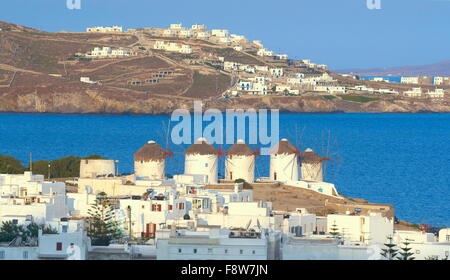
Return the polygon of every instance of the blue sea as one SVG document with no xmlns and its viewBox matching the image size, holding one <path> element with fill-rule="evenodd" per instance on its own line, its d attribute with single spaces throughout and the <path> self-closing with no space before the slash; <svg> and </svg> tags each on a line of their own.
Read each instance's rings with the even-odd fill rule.
<svg viewBox="0 0 450 280">
<path fill-rule="evenodd" d="M 365 80 L 372 80 L 377 77 L 378 77 L 382 78 L 391 82 L 400 83 L 401 79 L 401 77 L 399 76 L 360 76 L 360 79 Z"/>
<path fill-rule="evenodd" d="M 340 192 L 351 197 L 364 198 L 372 202 L 387 203 L 394 204 L 398 218 L 416 223 L 426 223 L 438 226 L 450 226 L 450 114 L 280 114 L 280 138 L 287 138 L 302 149 L 310 147 L 322 155 L 334 159 L 326 165 L 326 180 L 334 183 Z M 131 173 L 133 166 L 133 153 L 150 139 L 164 144 L 169 116 L 118 116 L 70 115 L 0 114 L 0 153 L 17 157 L 27 164 L 29 153 L 33 152 L 33 160 L 46 159 L 54 159 L 70 155 L 83 156 L 98 154 L 108 158 L 119 160 L 119 170 L 124 173 Z M 167 173 L 172 174 L 183 172 L 183 148 L 169 143 L 170 149 L 177 153 L 168 159 Z M 257 176 L 268 176 L 269 164 L 268 156 L 259 156 L 257 167 Z"/>
</svg>

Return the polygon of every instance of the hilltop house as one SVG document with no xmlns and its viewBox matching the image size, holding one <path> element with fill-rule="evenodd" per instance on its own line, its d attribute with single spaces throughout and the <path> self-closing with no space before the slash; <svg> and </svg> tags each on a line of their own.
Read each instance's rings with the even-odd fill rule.
<svg viewBox="0 0 450 280">
<path fill-rule="evenodd" d="M 123 28 L 120 26 L 113 26 L 111 27 L 94 27 L 88 28 L 87 27 L 86 32 L 95 33 L 106 33 L 119 32 L 123 32 Z"/>
<path fill-rule="evenodd" d="M 410 90 L 406 91 L 405 90 L 403 94 L 408 97 L 421 97 L 422 93 L 422 89 L 419 87 L 417 88 L 413 88 Z"/>
<path fill-rule="evenodd" d="M 188 54 L 192 53 L 192 49 L 190 45 L 188 45 L 172 42 L 156 41 L 153 48 L 158 50 L 162 50 L 172 52 L 180 52 L 178 53 Z"/>
</svg>

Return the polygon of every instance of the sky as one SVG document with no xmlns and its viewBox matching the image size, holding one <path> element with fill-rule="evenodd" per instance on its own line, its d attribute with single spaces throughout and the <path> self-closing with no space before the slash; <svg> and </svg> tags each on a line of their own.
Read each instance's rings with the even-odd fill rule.
<svg viewBox="0 0 450 280">
<path fill-rule="evenodd" d="M 196 24 L 206 24 L 208 29 L 217 28 L 229 29 L 231 33 L 244 35 L 251 40 L 261 40 L 266 47 L 278 53 L 285 53 L 295 59 L 310 59 L 314 62 L 329 65 L 331 69 L 370 68 L 429 64 L 450 59 L 450 0 L 369 0 L 381 2 L 381 9 L 368 9 L 366 0 L 279 0 L 275 1 L 259 0 L 189 0 L 172 0 L 166 1 L 144 0 L 80 0 L 82 9 L 67 9 L 67 0 L 11 0 L 0 3 L 0 20 L 10 22 L 51 32 L 63 30 L 70 31 L 84 31 L 86 27 L 119 25 L 125 28 L 154 27 L 166 27 L 172 23 L 181 23 L 185 26 Z"/>
</svg>

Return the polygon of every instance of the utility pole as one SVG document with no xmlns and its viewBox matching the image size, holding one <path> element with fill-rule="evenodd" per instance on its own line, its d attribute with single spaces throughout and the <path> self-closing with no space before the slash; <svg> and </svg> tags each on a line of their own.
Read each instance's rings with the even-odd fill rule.
<svg viewBox="0 0 450 280">
<path fill-rule="evenodd" d="M 129 221 L 129 237 L 131 241 L 132 235 L 132 227 L 131 212 L 131 206 L 128 206 L 127 209 L 127 213 Z"/>
<path fill-rule="evenodd" d="M 32 172 L 32 152 L 30 152 L 30 156 L 29 165 L 30 172 Z"/>
</svg>

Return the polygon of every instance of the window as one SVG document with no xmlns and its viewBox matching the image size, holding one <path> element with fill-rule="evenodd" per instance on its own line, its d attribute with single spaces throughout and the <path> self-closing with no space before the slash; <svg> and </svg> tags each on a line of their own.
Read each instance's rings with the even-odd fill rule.
<svg viewBox="0 0 450 280">
<path fill-rule="evenodd" d="M 182 249 L 180 248 L 178 248 L 178 253 L 182 253 Z"/>
<path fill-rule="evenodd" d="M 228 249 L 226 249 L 224 250 L 225 254 L 228 254 Z"/>
<path fill-rule="evenodd" d="M 62 231 L 63 233 L 67 233 L 68 229 L 68 226 L 67 225 L 63 225 L 62 227 Z"/>
<path fill-rule="evenodd" d="M 212 248 L 208 248 L 208 254 L 212 254 L 213 253 L 213 249 Z"/>
<path fill-rule="evenodd" d="M 0 259 L 4 259 L 5 257 L 5 251 L 0 251 Z"/>
<path fill-rule="evenodd" d="M 243 250 L 241 248 L 240 252 L 241 256 L 243 254 Z"/>
<path fill-rule="evenodd" d="M 450 242 L 450 235 L 446 235 L 446 241 L 449 242 Z"/>
<path fill-rule="evenodd" d="M 56 245 L 56 251 L 62 251 L 62 243 L 61 242 L 57 242 Z"/>
<path fill-rule="evenodd" d="M 26 259 L 24 260 L 28 259 L 28 251 L 24 251 L 23 254 L 23 259 Z"/>
<path fill-rule="evenodd" d="M 15 226 L 16 225 L 18 224 L 18 220 L 17 219 L 13 219 L 12 222 Z"/>
<path fill-rule="evenodd" d="M 193 249 L 193 253 L 196 254 L 197 254 L 197 249 Z"/>
</svg>

